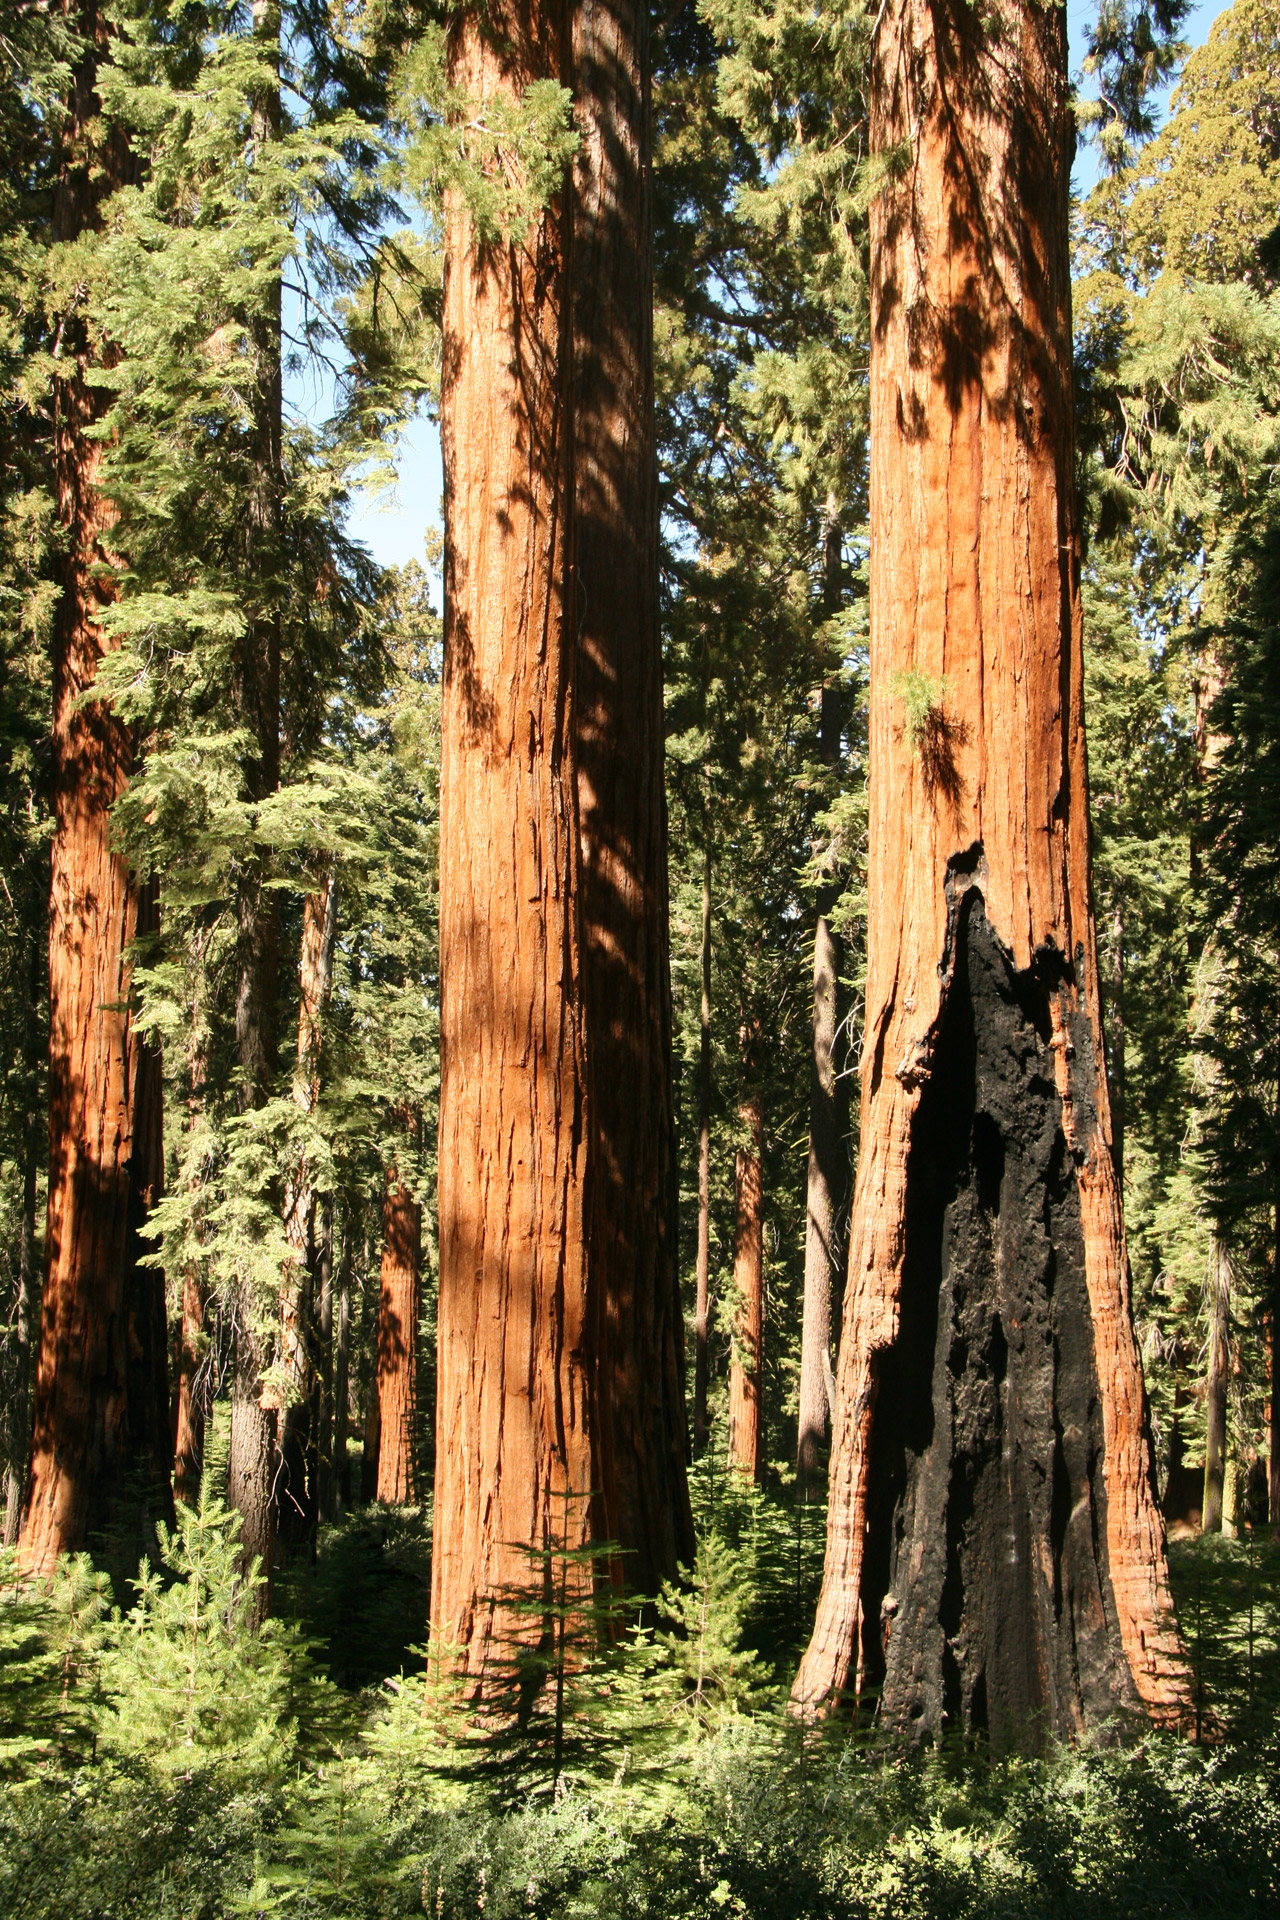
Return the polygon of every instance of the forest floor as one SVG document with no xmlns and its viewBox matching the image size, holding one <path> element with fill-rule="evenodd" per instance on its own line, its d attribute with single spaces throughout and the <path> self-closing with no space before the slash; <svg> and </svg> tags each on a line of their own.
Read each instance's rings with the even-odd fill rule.
<svg viewBox="0 0 1280 1920">
<path fill-rule="evenodd" d="M 638 1633 L 625 1660 L 583 1664 L 567 1686 L 557 1787 L 551 1713 L 536 1710 L 516 1740 L 479 1731 L 416 1651 L 430 1577 L 428 1516 L 414 1509 L 356 1508 L 277 1584 L 282 1619 L 256 1640 L 236 1623 L 231 1522 L 211 1499 L 169 1546 L 166 1572 L 127 1614 L 109 1610 L 110 1590 L 85 1561 L 69 1565 L 48 1597 L 25 1596 L 0 1566 L 0 1913 L 36 1920 L 265 1915 L 615 1916 L 933 1920 L 933 1916 L 1259 1916 L 1280 1914 L 1280 1545 L 1269 1538 L 1178 1542 L 1172 1553 L 1174 1588 L 1201 1709 L 1201 1742 L 1115 1728 L 1093 1743 L 1029 1758 L 955 1749 L 911 1757 L 851 1725 L 801 1733 L 782 1708 L 817 1570 L 820 1515 L 798 1521 L 790 1500 L 721 1485 L 705 1523 L 698 1570 L 665 1619 Z"/>
</svg>

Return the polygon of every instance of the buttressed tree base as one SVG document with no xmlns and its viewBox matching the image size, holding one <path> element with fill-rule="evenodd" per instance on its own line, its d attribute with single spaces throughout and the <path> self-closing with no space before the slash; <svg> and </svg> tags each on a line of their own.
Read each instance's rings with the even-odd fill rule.
<svg viewBox="0 0 1280 1920">
<path fill-rule="evenodd" d="M 998 1747 L 1072 1733 L 1135 1708 L 1174 1721 L 1186 1697 L 1152 1474 L 1103 1065 L 1088 846 L 1078 531 L 1075 496 L 1067 187 L 1073 138 L 1063 9 L 1005 0 L 993 11 L 892 0 L 880 17 L 874 54 L 872 143 L 887 167 L 871 216 L 872 337 L 870 913 L 860 1151 L 833 1435 L 828 1546 L 816 1626 L 793 1692 L 798 1711 L 825 1710 L 855 1688 L 877 1700 L 882 1725 L 922 1737 L 987 1732 Z"/>
</svg>

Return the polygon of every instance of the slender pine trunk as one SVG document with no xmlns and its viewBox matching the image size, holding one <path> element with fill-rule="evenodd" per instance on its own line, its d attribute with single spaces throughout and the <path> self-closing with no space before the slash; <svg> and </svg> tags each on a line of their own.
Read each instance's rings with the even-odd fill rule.
<svg viewBox="0 0 1280 1920">
<path fill-rule="evenodd" d="M 699 1137 L 695 1332 L 695 1448 L 700 1453 L 707 1443 L 708 1425 L 710 1289 L 710 1124 L 712 1089 L 711 986 L 712 871 L 709 808 L 704 808 L 704 857 L 702 890 L 700 1040 L 698 1089 Z"/>
<path fill-rule="evenodd" d="M 31 1445 L 31 1376 L 39 1292 L 35 1251 L 35 1219 L 40 1129 L 36 1112 L 26 1114 L 23 1136 L 23 1204 L 20 1230 L 14 1397 L 11 1407 L 5 1411 L 9 1445 L 5 1481 L 5 1507 L 2 1538 L 5 1548 L 16 1543 L 30 1463 Z"/>
<path fill-rule="evenodd" d="M 1209 1299 L 1206 1387 L 1206 1434 L 1201 1532 L 1205 1534 L 1221 1532 L 1223 1523 L 1223 1495 L 1226 1459 L 1227 1403 L 1230 1351 L 1230 1268 L 1225 1243 L 1216 1233 L 1212 1236 Z"/>
<path fill-rule="evenodd" d="M 840 1073 L 836 1050 L 841 1021 L 840 989 L 841 943 L 830 919 L 838 901 L 838 888 L 830 882 L 819 889 L 814 943 L 809 1148 L 806 1176 L 806 1230 L 796 1470 L 807 1497 L 821 1472 L 828 1439 L 832 1296 L 843 1278 L 845 1250 L 842 1224 L 849 1182 L 847 1082 Z M 832 618 L 841 606 L 843 573 L 842 537 L 834 499 L 828 499 L 824 563 L 824 612 Z M 828 673 L 820 691 L 819 752 L 833 776 L 839 765 L 842 727 L 838 686 Z"/>
<path fill-rule="evenodd" d="M 249 802 L 258 805 L 278 788 L 280 772 L 280 615 L 274 583 L 279 574 L 283 528 L 281 286 L 275 275 L 249 328 L 254 350 L 252 476 L 245 526 L 245 582 L 250 614 L 239 663 L 239 702 L 254 747 L 242 773 Z M 241 1515 L 242 1563 L 260 1560 L 265 1577 L 253 1604 L 259 1622 L 270 1611 L 276 1528 L 277 1407 L 263 1402 L 272 1341 L 265 1304 L 242 1290 L 236 1304 L 229 1498 Z M 238 934 L 235 1032 L 242 1110 L 259 1107 L 268 1099 L 275 1073 L 278 984 L 278 910 L 262 854 L 255 849 L 244 854 L 237 895 Z M 261 151 L 279 138 L 281 123 L 279 68 L 281 17 L 276 0 L 253 0 L 253 35 L 268 71 L 250 116 L 254 145 Z"/>
<path fill-rule="evenodd" d="M 759 1094 L 751 1093 L 740 1104 L 739 1117 L 747 1136 L 735 1159 L 735 1222 L 734 1267 L 735 1311 L 730 1379 L 728 1457 L 730 1467 L 757 1480 L 761 1474 L 762 1456 L 764 1325 L 763 1205 L 762 1159 L 763 1155 L 763 1108 Z"/>
</svg>

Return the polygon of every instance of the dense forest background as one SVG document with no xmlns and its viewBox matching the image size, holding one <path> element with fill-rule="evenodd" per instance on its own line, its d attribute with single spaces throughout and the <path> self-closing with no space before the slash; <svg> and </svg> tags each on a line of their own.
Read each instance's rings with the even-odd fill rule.
<svg viewBox="0 0 1280 1920">
<path fill-rule="evenodd" d="M 1280 1700 L 1280 1448 L 1274 1331 L 1280 1306 L 1280 22 L 1277 0 L 1237 0 L 1189 53 L 1178 2 L 1103 4 L 1090 30 L 1079 118 L 1097 180 L 1073 211 L 1074 304 L 1092 846 L 1108 1081 L 1153 1445 L 1202 1733 L 1245 1743 L 1234 1762 L 1159 1747 L 972 1771 L 959 1754 L 904 1769 L 852 1734 L 799 1733 L 774 1714 L 807 1636 L 823 1554 L 825 1391 L 805 1402 L 803 1336 L 817 1104 L 837 1121 L 831 1231 L 839 1247 L 853 1191 L 866 934 L 868 398 L 868 54 L 875 13 L 860 0 L 665 0 L 653 10 L 654 288 L 679 1255 L 698 1561 L 629 1638 L 565 1604 L 551 1687 L 518 1738 L 466 1729 L 424 1652 L 435 1435 L 440 554 L 385 568 L 348 532 L 353 498 L 440 397 L 443 194 L 460 192 L 494 237 L 519 233 L 574 153 L 569 102 L 550 85 L 464 134 L 444 59 L 444 12 L 379 3 L 19 5 L 0 28 L 0 1331 L 4 1548 L 14 1547 L 27 1489 L 50 1160 L 48 923 L 57 804 L 50 715 L 90 728 L 108 702 L 109 836 L 140 888 L 127 954 L 130 1021 L 155 1077 L 156 1174 L 129 1258 L 162 1281 L 179 1521 L 157 1544 L 146 1489 L 113 1488 L 107 1516 L 42 1598 L 16 1585 L 0 1623 L 5 1907 L 14 1912 L 984 1912 L 1153 1911 L 1262 1911 L 1275 1893 L 1274 1713 Z M 102 503 L 98 562 L 78 582 L 104 640 L 91 682 L 54 684 L 68 550 L 65 445 L 73 433 Z M 238 1581 L 238 1540 L 257 1526 L 232 1431 L 238 1367 L 253 1349 L 280 1421 L 264 1590 Z M 760 1289 L 755 1456 L 729 1471 L 743 1285 Z M 815 1058 L 815 943 L 827 964 L 827 1083 Z M 277 685 L 245 674 L 246 638 L 268 633 Z M 839 1346 L 839 1283 L 812 1366 Z M 82 368 L 81 417 L 67 420 L 66 360 Z M 925 727 L 937 688 L 902 692 Z M 298 412 L 304 381 L 332 404 Z"/>
</svg>

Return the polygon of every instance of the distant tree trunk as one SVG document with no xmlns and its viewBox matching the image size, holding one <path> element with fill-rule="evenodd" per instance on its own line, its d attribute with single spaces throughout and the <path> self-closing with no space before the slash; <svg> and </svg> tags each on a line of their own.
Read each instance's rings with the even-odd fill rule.
<svg viewBox="0 0 1280 1920">
<path fill-rule="evenodd" d="M 248 799 L 259 804 L 278 788 L 280 771 L 280 617 L 273 584 L 279 574 L 283 525 L 281 291 L 279 280 L 249 324 L 255 371 L 250 397 L 252 478 L 245 529 L 245 579 L 251 611 L 239 661 L 239 704 L 254 747 L 242 770 Z M 265 1576 L 252 1613 L 259 1623 L 270 1612 L 275 1541 L 276 1406 L 264 1403 L 264 1376 L 271 1357 L 263 1303 L 242 1295 L 237 1304 L 228 1498 L 241 1514 L 242 1563 L 259 1558 Z M 278 910 L 260 854 L 245 859 L 238 885 L 238 930 L 235 1032 L 243 1108 L 265 1104 L 275 1071 L 278 976 Z M 280 138 L 281 95 L 277 79 L 254 101 L 250 126 L 255 147 L 262 148 Z M 277 0 L 252 0 L 253 33 L 278 73 L 281 15 Z"/>
<path fill-rule="evenodd" d="M 281 1424 L 280 1463 L 276 1493 L 278 1535 L 284 1543 L 295 1544 L 312 1535 L 316 1514 L 314 1481 L 307 1486 L 307 1464 L 311 1446 L 310 1421 L 316 1370 L 309 1327 L 315 1303 L 317 1272 L 317 1196 L 305 1148 L 285 1188 L 285 1232 L 291 1255 L 281 1292 L 281 1351 L 288 1378 L 288 1391 Z M 304 1116 L 313 1112 L 320 1093 L 321 1024 L 331 991 L 336 930 L 337 876 L 331 871 L 326 886 L 304 896 L 299 973 L 300 998 L 293 1100 Z"/>
<path fill-rule="evenodd" d="M 207 1301 L 204 1278 L 197 1258 L 186 1267 L 182 1279 L 175 1377 L 176 1401 L 174 1424 L 174 1492 L 188 1506 L 198 1501 L 204 1466 L 206 1395 L 200 1391 L 199 1378 Z M 199 1240 L 201 1196 L 205 1178 L 204 1138 L 207 1122 L 205 1099 L 208 1054 L 204 996 L 204 941 L 198 941 L 195 956 L 195 983 L 189 1010 L 190 1023 L 187 1047 L 188 1109 L 185 1175 L 193 1211 L 192 1232 Z"/>
<path fill-rule="evenodd" d="M 192 1267 L 183 1276 L 178 1364 L 178 1392 L 175 1440 L 174 1490 L 177 1498 L 190 1505 L 198 1499 L 204 1460 L 205 1414 L 203 1399 L 197 1390 L 206 1303 L 203 1285 L 197 1271 Z"/>
<path fill-rule="evenodd" d="M 1230 1268 L 1225 1244 L 1216 1233 L 1212 1236 L 1206 1405 L 1207 1420 L 1201 1531 L 1205 1534 L 1222 1532 L 1223 1496 L 1226 1455 L 1227 1399 L 1230 1351 Z"/>
<path fill-rule="evenodd" d="M 55 391 L 54 455 L 59 517 L 65 536 L 61 591 L 53 632 L 52 782 L 55 828 L 51 857 L 48 1224 L 30 1478 L 19 1550 L 26 1570 L 47 1573 L 58 1554 L 81 1548 L 108 1525 L 134 1524 L 140 1550 L 157 1519 L 171 1517 L 167 1393 L 162 1410 L 138 1399 L 154 1390 L 152 1339 L 157 1315 L 163 1316 L 163 1282 L 155 1270 L 137 1268 L 137 1227 L 156 1189 L 159 1077 L 130 1012 L 126 951 L 137 925 L 138 897 L 124 862 L 110 844 L 110 812 L 131 771 L 131 736 L 108 708 L 81 700 L 94 683 L 105 646 L 98 617 L 116 594 L 109 541 L 113 515 L 97 488 L 103 452 L 93 436 L 103 409 L 86 330 L 74 312 L 64 322 Z M 89 47 L 71 80 L 64 163 L 54 200 L 54 234 L 68 242 L 97 226 L 102 200 L 129 176 L 128 144 L 114 128 L 100 133 L 96 67 L 109 42 L 106 21 L 88 2 L 73 11 Z M 145 1342 L 141 1357 L 130 1350 L 131 1335 Z"/>
<path fill-rule="evenodd" d="M 886 178 L 871 208 L 871 716 L 868 969 L 860 1144 L 832 1450 L 827 1551 L 816 1625 L 792 1694 L 799 1711 L 828 1709 L 860 1681 L 878 1693 L 881 1723 L 922 1740 L 985 1730 L 996 1748 L 1069 1735 L 1138 1702 L 1164 1720 L 1185 1710 L 1188 1680 L 1172 1613 L 1136 1341 L 1103 1063 L 1089 869 L 1067 224 L 1072 122 L 1062 10 L 1013 0 L 998 23 L 959 1 L 889 0 L 876 19 L 871 150 L 910 148 L 910 165 Z"/>
<path fill-rule="evenodd" d="M 711 864 L 710 817 L 704 818 L 704 860 L 702 906 L 699 1090 L 699 1140 L 695 1344 L 695 1447 L 699 1452 L 706 1446 L 708 1429 L 710 1287 L 709 1278 L 710 1246 L 710 1121 L 712 1084 L 711 1007 Z"/>
<path fill-rule="evenodd" d="M 537 216 L 523 242 L 481 244 L 460 195 L 447 199 L 441 428 L 446 500 L 445 631 L 440 812 L 440 890 L 439 1347 L 431 1631 L 480 1685 L 495 1640 L 523 1630 L 502 1609 L 500 1591 L 528 1581 L 527 1547 L 580 1546 L 605 1524 L 598 1511 L 609 1410 L 595 1404 L 601 1329 L 589 1295 L 587 1160 L 590 1125 L 583 1004 L 570 531 L 572 368 L 565 194 Z M 502 0 L 484 19 L 465 11 L 451 25 L 449 74 L 477 106 L 541 80 L 564 80 L 569 52 L 569 8 L 550 0 Z"/>
<path fill-rule="evenodd" d="M 735 1162 L 735 1220 L 734 1265 L 735 1311 L 729 1393 L 729 1465 L 757 1480 L 761 1470 L 764 1276 L 763 1259 L 763 1110 L 759 1095 L 751 1094 L 740 1106 L 739 1117 L 748 1134 L 747 1143 L 738 1149 Z"/>
<path fill-rule="evenodd" d="M 415 1431 L 418 1297 L 421 1250 L 421 1208 L 393 1170 L 388 1173 L 383 1213 L 384 1234 L 377 1327 L 377 1394 L 379 1406 L 380 1442 L 376 1496 L 381 1503 L 409 1504 L 416 1498 Z"/>
<path fill-rule="evenodd" d="M 839 987 L 842 944 L 830 921 L 839 897 L 839 888 L 829 882 L 818 891 L 814 951 L 809 1148 L 806 1182 L 806 1233 L 796 1469 L 807 1493 L 821 1471 L 829 1430 L 828 1382 L 831 1374 L 831 1298 L 843 1272 L 845 1252 L 841 1224 L 849 1183 L 847 1083 L 840 1074 L 835 1052 L 841 1017 Z M 824 609 L 829 619 L 839 611 L 842 595 L 843 556 L 841 531 L 833 500 L 828 501 L 824 566 Z M 828 674 L 820 691 L 819 750 L 826 765 L 834 771 L 840 758 L 841 724 L 838 688 Z"/>
<path fill-rule="evenodd" d="M 361 1502 L 366 1505 L 373 1503 L 377 1497 L 381 1444 L 381 1422 L 379 1397 L 376 1380 L 371 1385 L 364 1421 L 361 1466 Z"/>
<path fill-rule="evenodd" d="M 330 1502 L 321 1508 L 325 1518 L 332 1518 L 336 1512 L 348 1510 L 351 1505 L 351 1481 L 348 1454 L 352 1250 L 349 1226 L 344 1232 L 337 1291 L 337 1321 L 334 1350 L 334 1396 L 333 1475 Z"/>
<path fill-rule="evenodd" d="M 333 1215 L 332 1200 L 327 1198 L 322 1211 L 321 1227 L 317 1324 L 318 1355 L 312 1399 L 311 1441 L 312 1451 L 310 1475 L 314 1493 L 314 1513 L 317 1521 L 332 1517 L 334 1473 L 334 1318 Z"/>
<path fill-rule="evenodd" d="M 31 1369 L 39 1300 L 35 1245 L 35 1221 L 39 1130 L 37 1113 L 31 1111 L 25 1118 L 23 1141 L 23 1206 L 20 1230 L 18 1292 L 15 1332 L 16 1376 L 13 1404 L 6 1412 L 9 1431 L 9 1456 L 5 1478 L 5 1510 L 3 1526 L 3 1546 L 12 1547 L 17 1539 L 31 1453 Z"/>
<path fill-rule="evenodd" d="M 573 537 L 577 614 L 575 739 L 581 850 L 582 992 L 591 1075 L 593 1177 L 590 1228 L 591 1287 L 601 1298 L 611 1420 L 603 1481 L 613 1487 L 609 1527 L 623 1549 L 627 1584 L 649 1595 L 693 1558 L 694 1540 L 687 1485 L 683 1345 L 675 1246 L 676 1165 L 672 1085 L 662 659 L 659 622 L 657 477 L 654 433 L 650 56 L 647 0 L 576 0 L 572 8 L 572 85 L 581 145 L 573 173 Z"/>
</svg>

